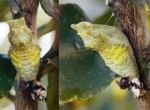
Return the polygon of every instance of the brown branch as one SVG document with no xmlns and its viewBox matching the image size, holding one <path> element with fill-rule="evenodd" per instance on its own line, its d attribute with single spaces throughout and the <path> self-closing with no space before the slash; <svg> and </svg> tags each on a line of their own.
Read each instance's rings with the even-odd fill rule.
<svg viewBox="0 0 150 110">
<path fill-rule="evenodd" d="M 37 80 L 40 81 L 40 80 L 43 75 L 43 71 L 47 65 L 48 61 L 48 59 L 47 58 L 43 59 L 43 57 L 40 62 L 40 65 L 38 73 Z"/>
<path fill-rule="evenodd" d="M 55 53 L 55 57 L 54 58 L 50 58 L 53 65 L 56 66 L 57 68 L 59 67 L 59 58 L 58 57 L 59 57 L 59 20 L 58 19 L 55 19 L 55 27 L 54 27 L 56 32 L 56 35 L 55 35 L 55 40 L 54 40 L 54 43 L 53 42 L 52 49 L 54 49 L 55 52 L 54 53 Z M 59 15 L 56 15 L 59 16 Z M 57 13 L 58 14 L 58 13 Z M 59 17 L 58 17 L 59 18 Z"/>
<path fill-rule="evenodd" d="M 25 18 L 27 26 L 32 30 L 34 36 L 35 38 L 37 33 L 36 26 L 36 22 L 37 12 L 39 1 L 40 0 L 17 0 L 17 3 L 20 7 L 20 9 L 22 13 Z"/>
<path fill-rule="evenodd" d="M 128 2 L 128 0 L 115 0 L 117 1 L 108 0 L 113 12 L 117 18 L 117 19 L 119 22 L 123 32 L 127 35 L 129 41 L 133 49 L 139 69 L 139 75 L 140 79 L 144 84 L 145 89 L 149 89 L 150 89 L 150 78 L 149 71 L 150 71 L 148 66 L 149 66 L 150 57 L 149 42 L 149 37 L 146 32 L 147 32 L 147 30 L 143 20 L 143 14 L 140 8 Z M 139 100 L 139 103 L 142 109 L 143 110 L 149 110 L 150 106 L 150 101 L 149 103 L 150 97 L 150 92 L 147 90 L 147 92 L 142 99 Z"/>
<path fill-rule="evenodd" d="M 138 101 L 140 108 L 140 110 L 149 110 L 150 108 L 150 92 L 147 92 L 147 94 L 143 96 L 143 99 L 139 100 Z"/>
<path fill-rule="evenodd" d="M 37 110 L 37 103 L 38 105 L 37 101 L 32 99 L 29 93 L 31 92 L 25 91 L 25 93 L 22 93 L 20 90 L 19 93 L 17 96 L 17 100 L 15 102 L 15 109 L 18 110 Z"/>
</svg>

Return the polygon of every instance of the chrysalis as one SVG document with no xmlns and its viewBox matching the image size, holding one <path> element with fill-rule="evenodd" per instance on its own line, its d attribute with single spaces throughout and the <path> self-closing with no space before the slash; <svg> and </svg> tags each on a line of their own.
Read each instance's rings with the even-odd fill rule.
<svg viewBox="0 0 150 110">
<path fill-rule="evenodd" d="M 100 56 L 101 55 L 105 62 L 108 67 L 117 74 L 124 77 L 138 77 L 138 70 L 134 55 L 132 49 L 128 40 L 126 37 L 118 28 L 106 25 L 102 25 L 94 24 L 87 22 L 80 22 L 80 23 L 75 25 L 71 25 L 72 28 L 76 30 L 78 35 L 83 39 L 85 47 L 88 48 L 93 49 L 99 52 Z"/>
<path fill-rule="evenodd" d="M 36 81 L 36 78 L 38 73 L 40 62 L 40 52 L 41 50 L 39 46 L 33 37 L 32 31 L 26 26 L 24 18 L 20 18 L 22 19 L 10 20 L 6 23 L 8 23 L 10 28 L 10 32 L 8 36 L 11 44 L 10 50 L 9 50 L 8 54 L 16 70 L 20 77 L 21 81 L 20 85 L 21 84 L 24 84 L 23 88 L 19 89 L 22 91 L 25 89 L 29 89 L 31 92 L 31 96 L 33 100 L 40 99 L 38 100 L 43 100 L 46 96 L 46 92 L 42 85 L 40 81 Z"/>
<path fill-rule="evenodd" d="M 119 75 L 123 77 L 118 83 L 120 87 L 120 88 L 125 89 L 127 88 L 131 90 L 136 98 L 141 98 L 143 95 L 143 85 L 138 78 L 139 78 L 139 73 L 135 58 L 132 48 L 127 38 L 118 28 L 106 25 L 93 24 L 88 22 L 80 22 L 80 23 L 71 25 L 72 28 L 77 31 L 77 33 L 82 39 L 86 48 L 92 49 L 98 51 L 99 53 L 102 57 L 108 67 L 114 72 Z"/>
<path fill-rule="evenodd" d="M 17 71 L 17 72 L 22 80 L 27 81 L 35 80 L 37 76 L 38 71 L 40 62 L 40 52 L 41 50 L 37 43 L 33 40 L 33 38 L 32 31 L 26 26 L 24 18 L 19 19 L 13 20 L 8 21 L 8 23 L 10 27 L 10 32 L 8 36 L 9 38 L 10 44 L 11 42 L 11 47 L 8 54 L 11 59 L 11 60 Z"/>
</svg>

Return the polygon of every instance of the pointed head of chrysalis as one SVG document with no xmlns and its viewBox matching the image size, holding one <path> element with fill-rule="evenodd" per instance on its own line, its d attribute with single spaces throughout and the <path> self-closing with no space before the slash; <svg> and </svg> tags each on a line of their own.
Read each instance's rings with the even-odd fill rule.
<svg viewBox="0 0 150 110">
<path fill-rule="evenodd" d="M 105 36 L 98 36 L 100 35 L 97 36 L 98 33 L 95 33 L 95 29 L 93 32 L 93 24 L 89 22 L 84 21 L 82 22 L 81 22 L 77 24 L 72 24 L 71 27 L 73 29 L 76 31 L 77 31 L 77 33 L 83 40 L 84 42 L 85 40 L 84 44 L 86 48 L 92 48 L 96 47 L 97 44 L 100 44 L 103 39 L 107 39 L 103 37 Z M 98 40 L 99 39 L 101 40 Z"/>
<path fill-rule="evenodd" d="M 31 43 L 32 39 L 32 32 L 26 25 L 25 20 L 24 18 L 20 18 L 20 19 L 11 20 L 7 21 L 8 25 L 9 25 L 10 29 L 9 35 L 8 35 L 10 43 L 14 46 L 19 46 L 17 47 L 21 46 L 25 46 Z"/>
<path fill-rule="evenodd" d="M 76 30 L 78 35 L 82 38 L 84 42 L 84 46 L 87 48 L 96 49 L 100 50 L 100 47 L 104 47 L 105 49 L 106 44 L 109 46 L 115 44 L 115 43 L 117 44 L 121 44 L 125 45 L 129 43 L 128 40 L 127 40 L 125 35 L 117 28 L 112 26 L 107 25 L 91 24 L 93 23 L 82 21 L 84 22 L 81 22 L 77 24 L 72 24 L 71 27 L 75 30 Z"/>
</svg>

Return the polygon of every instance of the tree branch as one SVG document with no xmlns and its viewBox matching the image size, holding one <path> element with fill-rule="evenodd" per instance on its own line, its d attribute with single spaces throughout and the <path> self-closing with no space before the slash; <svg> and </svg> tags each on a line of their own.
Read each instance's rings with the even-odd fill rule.
<svg viewBox="0 0 150 110">
<path fill-rule="evenodd" d="M 17 4 L 18 4 L 22 13 L 25 18 L 27 26 L 32 30 L 34 36 L 35 38 L 37 33 L 36 26 L 36 22 L 37 12 L 39 1 L 40 0 L 17 0 Z"/>
<path fill-rule="evenodd" d="M 32 99 L 28 91 L 25 91 L 25 93 L 22 93 L 20 90 L 19 93 L 17 96 L 17 100 L 15 102 L 15 109 L 18 110 L 37 110 L 37 101 Z"/>
</svg>

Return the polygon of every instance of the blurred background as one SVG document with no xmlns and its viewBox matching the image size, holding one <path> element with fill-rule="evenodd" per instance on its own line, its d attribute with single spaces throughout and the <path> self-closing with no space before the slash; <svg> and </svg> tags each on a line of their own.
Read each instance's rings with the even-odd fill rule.
<svg viewBox="0 0 150 110">
<path fill-rule="evenodd" d="M 43 10 L 39 4 L 37 19 L 37 24 L 38 36 L 39 44 L 42 49 L 41 56 L 42 57 L 46 54 L 51 47 L 54 40 L 55 34 L 55 33 L 51 28 L 52 26 L 50 25 L 51 23 L 52 18 L 46 14 Z M 10 46 L 10 44 L 8 40 L 9 27 L 7 23 L 7 20 L 13 20 L 12 15 L 7 3 L 7 0 L 0 0 L 0 35 L 0 54 L 7 54 Z M 12 100 L 7 97 L 2 97 L 4 98 L 0 98 L 0 110 L 15 110 L 15 108 Z M 38 109 L 41 110 L 47 110 L 47 106 L 45 102 L 46 101 L 41 101 L 40 103 L 39 101 Z M 47 75 L 45 75 L 42 79 L 45 89 L 46 88 L 48 83 L 47 79 L 48 79 Z M 16 94 L 13 86 L 10 92 L 11 95 L 15 95 Z"/>
<path fill-rule="evenodd" d="M 115 80 L 119 80 L 117 77 L 106 89 L 99 94 L 95 95 L 94 97 L 90 98 L 87 100 L 80 101 L 76 100 L 75 101 L 63 104 L 60 105 L 60 110 L 139 110 L 138 107 L 138 105 L 130 91 L 126 90 L 121 90 L 117 84 L 116 84 Z M 105 4 L 105 0 L 59 0 L 60 5 L 61 4 L 72 3 L 78 4 L 84 11 L 91 22 L 99 24 L 105 24 L 114 26 L 118 26 L 116 20 L 117 19 L 113 16 L 112 15 L 111 9 L 107 6 Z M 138 0 L 131 0 L 131 2 L 135 3 L 138 5 L 140 5 L 142 3 Z"/>
</svg>

